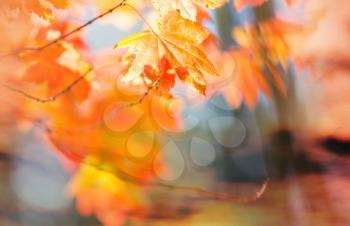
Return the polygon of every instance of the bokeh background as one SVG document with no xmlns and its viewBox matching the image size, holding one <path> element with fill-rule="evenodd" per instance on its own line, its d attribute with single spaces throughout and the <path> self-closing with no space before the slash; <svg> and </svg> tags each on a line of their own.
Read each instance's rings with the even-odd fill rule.
<svg viewBox="0 0 350 226">
<path fill-rule="evenodd" d="M 183 87 L 173 91 L 185 108 L 177 115 L 184 120 L 184 130 L 175 132 L 163 128 L 157 135 L 165 142 L 160 154 L 170 168 L 170 174 L 155 173 L 160 180 L 179 186 L 201 187 L 207 190 L 245 197 L 254 195 L 268 178 L 267 189 L 258 200 L 245 203 L 206 199 L 198 195 L 176 190 L 160 188 L 150 189 L 149 193 L 155 209 L 154 214 L 145 219 L 131 219 L 125 225 L 169 225 L 276 226 L 280 225 L 301 226 L 345 226 L 350 225 L 350 174 L 350 130 L 348 125 L 350 109 L 348 102 L 350 82 L 349 71 L 349 17 L 350 3 L 345 0 L 329 0 L 315 1 L 309 0 L 299 4 L 291 9 L 276 2 L 274 6 L 280 10 L 286 18 L 297 21 L 317 13 L 321 15 L 316 28 L 296 41 L 293 51 L 316 63 L 312 68 L 294 67 L 285 75 L 290 94 L 288 98 L 275 98 L 271 101 L 263 98 L 254 109 L 243 106 L 233 110 L 221 94 L 214 95 L 207 101 L 195 95 L 186 95 Z M 49 146 L 40 137 L 40 129 L 16 128 L 12 120 L 7 118 L 13 108 L 2 105 L 0 115 L 1 130 L 0 138 L 0 226 L 7 226 L 92 226 L 101 224 L 93 217 L 82 217 L 76 212 L 73 201 L 67 194 L 66 190 L 69 174 L 63 166 L 62 158 L 51 151 Z M 116 42 L 127 35 L 143 28 L 142 21 L 136 20 L 127 29 L 112 23 L 122 19 L 111 16 L 86 28 L 83 33 L 90 48 L 97 54 L 102 51 L 109 51 Z M 225 8 L 211 13 L 215 21 L 206 26 L 220 36 L 224 47 L 232 41 L 225 38 L 225 28 L 217 25 L 228 18 L 224 15 Z M 250 8 L 238 13 L 230 10 L 231 19 L 228 23 L 239 23 L 239 18 L 254 13 Z M 87 5 L 82 18 L 76 19 L 79 24 L 97 15 L 96 9 Z M 5 104 L 9 102 L 5 90 L 3 96 Z M 102 70 L 111 65 L 101 65 Z M 14 154 L 7 155 L 8 149 Z"/>
</svg>

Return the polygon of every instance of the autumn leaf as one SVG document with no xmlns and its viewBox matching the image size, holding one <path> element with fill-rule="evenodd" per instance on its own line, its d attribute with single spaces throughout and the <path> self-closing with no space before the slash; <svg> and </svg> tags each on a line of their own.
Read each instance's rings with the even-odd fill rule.
<svg viewBox="0 0 350 226">
<path fill-rule="evenodd" d="M 234 83 L 235 88 L 239 90 L 242 94 L 243 101 L 249 106 L 251 107 L 255 106 L 258 100 L 260 90 L 268 97 L 272 97 L 272 92 L 268 82 L 268 80 L 259 66 L 255 64 L 254 59 L 250 56 L 248 52 L 242 51 L 234 52 L 234 56 L 236 60 L 236 67 Z"/>
<path fill-rule="evenodd" d="M 234 28 L 232 33 L 234 38 L 239 44 L 244 51 L 251 52 L 251 63 L 255 64 L 260 71 L 264 71 L 264 67 L 266 67 L 270 73 L 271 77 L 270 81 L 282 94 L 286 95 L 286 89 L 280 70 L 277 65 L 281 64 L 286 71 L 289 68 L 288 61 L 290 57 L 290 51 L 287 39 L 288 34 L 293 32 L 300 28 L 296 25 L 277 19 L 271 19 L 266 21 L 259 23 L 257 27 L 253 26 L 245 28 Z M 260 42 L 255 41 L 260 39 Z"/>
<path fill-rule="evenodd" d="M 239 44 L 242 48 L 250 49 L 254 52 L 261 56 L 263 52 L 269 60 L 274 64 L 280 63 L 284 68 L 284 69 L 288 69 L 288 59 L 290 56 L 290 45 L 289 40 L 292 36 L 292 34 L 299 33 L 303 30 L 301 26 L 297 24 L 282 20 L 277 18 L 273 18 L 260 23 L 256 26 L 249 26 L 245 28 L 235 27 L 232 32 L 234 38 Z M 262 40 L 257 43 L 257 39 Z"/>
<path fill-rule="evenodd" d="M 259 26 L 261 31 L 265 38 L 266 47 L 269 51 L 269 56 L 273 62 L 280 62 L 285 69 L 289 68 L 288 67 L 288 60 L 290 53 L 290 48 L 289 39 L 292 34 L 299 33 L 303 30 L 301 26 L 297 24 L 286 21 L 276 18 L 262 22 Z"/>
<path fill-rule="evenodd" d="M 35 127 L 35 131 L 42 131 L 41 137 L 62 159 L 72 175 L 68 186 L 69 194 L 75 199 L 77 209 L 81 215 L 95 215 L 104 226 L 121 226 L 131 217 L 147 217 L 147 204 L 153 204 L 153 194 L 158 194 L 158 190 L 151 190 L 151 185 L 176 191 L 176 185 L 157 180 L 158 173 L 167 169 L 161 153 L 168 134 L 178 134 L 188 129 L 181 124 L 184 106 L 198 100 L 181 87 L 176 87 L 181 93 L 182 100 L 171 91 L 179 80 L 190 88 L 201 94 L 220 92 L 233 107 L 238 107 L 243 102 L 250 107 L 256 106 L 261 95 L 272 97 L 274 86 L 282 95 L 287 92 L 282 74 L 290 65 L 289 48 L 285 35 L 291 30 L 289 24 L 275 20 L 255 21 L 254 25 L 232 30 L 233 36 L 240 48 L 223 50 L 217 41 L 223 39 L 221 29 L 232 29 L 219 20 L 209 26 L 220 30 L 217 38 L 202 26 L 202 22 L 209 18 L 210 10 L 223 6 L 229 0 L 75 0 L 1 0 L 0 5 L 0 47 L 2 80 L 1 84 L 6 90 L 19 97 L 17 101 L 5 93 L 1 101 L 6 109 L 0 111 L 1 118 L 12 118 L 3 122 L 14 124 L 15 119 L 23 131 Z M 115 47 L 128 49 L 127 53 L 118 50 L 106 58 L 106 52 L 96 48 L 91 52 L 84 40 L 97 37 L 83 31 L 93 23 L 108 22 L 129 30 L 140 20 L 144 21 L 148 30 L 131 35 L 121 40 Z M 201 188 L 179 187 L 179 195 L 188 190 L 200 198 L 228 201 L 228 194 L 216 195 Z M 239 10 L 248 5 L 255 7 L 268 0 L 234 0 L 235 5 Z M 149 25 L 143 13 L 157 17 L 157 25 Z M 59 15 L 60 20 L 53 23 L 52 18 L 63 9 L 70 9 L 68 14 Z M 86 6 L 93 9 L 93 17 L 86 20 Z M 94 71 L 84 57 L 85 53 L 93 63 Z M 209 42 L 215 42 L 215 48 L 209 49 Z M 80 8 L 75 8 L 77 2 L 84 2 Z M 152 195 L 149 200 L 145 200 L 147 193 Z M 154 219 L 162 215 L 149 215 Z M 293 0 L 284 0 L 290 5 Z M 205 102 L 209 99 L 201 96 Z"/>
<path fill-rule="evenodd" d="M 180 12 L 181 16 L 192 21 L 196 21 L 197 17 L 197 8 L 198 6 L 212 9 L 217 8 L 221 6 L 227 2 L 227 0 L 152 0 L 152 2 L 156 9 L 163 14 L 163 13 L 167 13 L 168 11 L 177 10 Z"/>
<path fill-rule="evenodd" d="M 73 55 L 78 53 L 70 46 L 61 44 L 43 50 L 39 53 L 35 52 L 24 54 L 22 57 L 23 62 L 27 62 L 28 66 L 23 75 L 23 81 L 34 83 L 38 85 L 46 85 L 47 95 L 50 96 L 54 96 L 74 81 L 80 78 L 83 74 L 87 72 L 89 66 L 87 63 L 80 59 L 73 60 L 68 58 Z M 72 95 L 76 100 L 81 101 L 85 100 L 89 96 L 90 86 L 86 79 L 82 79 L 72 91 Z"/>
<path fill-rule="evenodd" d="M 165 109 L 166 104 L 161 96 L 146 96 L 143 102 L 133 106 L 124 107 L 129 103 L 121 100 L 124 96 L 115 92 L 114 87 L 106 86 L 107 88 L 93 93 L 89 98 L 86 109 L 82 111 L 78 110 L 71 101 L 64 99 L 51 105 L 45 105 L 46 112 L 50 117 L 49 123 L 51 131 L 48 135 L 49 141 L 58 151 L 71 160 L 76 162 L 78 169 L 68 185 L 69 194 L 75 199 L 78 211 L 84 216 L 95 215 L 105 225 L 122 225 L 130 214 L 142 216 L 146 209 L 143 202 L 144 198 L 143 193 L 144 185 L 149 185 L 154 178 L 154 170 L 162 167 L 159 163 L 155 164 L 154 159 L 160 148 L 160 144 L 155 135 L 146 136 L 145 134 L 153 134 L 161 129 L 160 125 L 154 120 L 154 113 Z M 116 80 L 112 74 L 108 73 L 100 75 L 95 81 L 97 86 Z M 140 152 L 146 154 L 136 160 L 132 157 Z M 167 117 L 166 125 L 174 123 L 174 118 Z M 97 126 L 102 121 L 103 125 Z"/>
<path fill-rule="evenodd" d="M 152 84 L 156 83 L 159 78 L 163 78 L 158 82 L 158 87 L 163 90 L 168 91 L 175 86 L 175 81 L 176 71 L 171 68 L 171 65 L 169 61 L 166 57 L 162 57 L 159 64 L 158 69 L 159 67 L 159 71 L 154 70 L 151 66 L 147 65 L 146 65 L 144 69 L 144 73 L 145 79 L 151 81 L 151 85 Z"/>
<path fill-rule="evenodd" d="M 129 51 L 124 58 L 129 61 L 133 55 L 132 62 L 128 72 L 123 79 L 125 81 L 131 81 L 143 75 L 146 66 L 154 68 L 157 71 L 161 71 L 158 65 L 163 57 L 167 59 L 175 71 L 178 78 L 189 85 L 200 93 L 205 94 L 206 85 L 205 74 L 213 75 L 217 75 L 216 69 L 213 65 L 207 58 L 206 54 L 200 49 L 199 45 L 208 37 L 209 33 L 202 27 L 196 23 L 190 21 L 183 18 L 177 13 L 173 12 L 163 17 L 159 23 L 157 31 L 151 30 L 140 32 L 127 37 L 120 41 L 116 46 L 117 48 L 124 47 L 128 47 Z M 160 81 L 163 78 L 159 77 Z"/>
</svg>

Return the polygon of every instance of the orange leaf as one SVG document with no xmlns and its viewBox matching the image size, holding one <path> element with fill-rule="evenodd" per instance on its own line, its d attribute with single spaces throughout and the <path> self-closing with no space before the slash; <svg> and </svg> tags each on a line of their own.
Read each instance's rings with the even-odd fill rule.
<svg viewBox="0 0 350 226">
<path fill-rule="evenodd" d="M 202 27 L 198 24 L 184 19 L 175 11 L 170 14 L 165 15 L 159 23 L 158 34 L 153 31 L 146 31 L 134 34 L 125 38 L 118 43 L 116 47 L 129 47 L 129 53 L 125 56 L 135 55 L 135 56 L 127 74 L 123 78 L 124 81 L 131 81 L 141 76 L 145 69 L 146 65 L 156 68 L 156 71 L 160 72 L 162 66 L 157 59 L 166 59 L 168 67 L 176 71 L 180 68 L 187 70 L 181 70 L 181 76 L 178 75 L 181 80 L 188 84 L 198 92 L 205 95 L 206 83 L 204 74 L 213 75 L 217 75 L 217 71 L 213 65 L 208 59 L 205 53 L 200 49 L 199 45 L 208 37 L 209 33 Z M 146 68 L 148 74 L 150 69 Z M 161 75 L 167 74 L 162 72 Z"/>
<path fill-rule="evenodd" d="M 38 52 L 29 53 L 22 56 L 22 59 L 28 63 L 29 65 L 25 71 L 23 77 L 23 81 L 31 82 L 39 85 L 43 84 L 47 86 L 47 96 L 54 96 L 68 86 L 74 81 L 80 78 L 86 72 L 86 68 L 87 64 L 84 62 L 76 62 L 78 69 L 74 70 L 61 63 L 60 60 L 64 53 L 67 53 L 69 50 L 62 45 L 56 45 Z M 90 90 L 90 86 L 86 79 L 82 79 L 71 91 L 74 99 L 81 102 L 87 98 Z"/>
</svg>

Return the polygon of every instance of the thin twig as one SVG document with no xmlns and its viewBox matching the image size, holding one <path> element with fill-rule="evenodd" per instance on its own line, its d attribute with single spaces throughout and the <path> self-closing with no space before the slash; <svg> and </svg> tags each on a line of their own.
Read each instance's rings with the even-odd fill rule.
<svg viewBox="0 0 350 226">
<path fill-rule="evenodd" d="M 149 184 L 164 189 L 186 192 L 199 195 L 203 198 L 211 200 L 214 200 L 230 202 L 246 203 L 255 201 L 261 197 L 265 191 L 267 187 L 269 180 L 267 179 L 261 186 L 253 195 L 245 196 L 233 195 L 225 193 L 221 193 L 207 190 L 197 187 L 183 186 L 173 185 L 161 182 L 155 182 Z M 117 167 L 113 170 L 109 168 L 106 168 L 102 165 L 98 163 L 93 163 L 85 160 L 84 157 L 76 153 L 73 153 L 69 151 L 64 147 L 57 142 L 56 141 L 56 145 L 61 149 L 62 153 L 67 153 L 67 157 L 70 157 L 70 160 L 82 164 L 89 166 L 104 172 L 110 173 L 127 182 L 138 185 L 143 186 L 149 183 L 143 179 L 129 174 L 118 168 Z M 49 136 L 51 135 L 49 130 L 46 130 Z"/>
<path fill-rule="evenodd" d="M 101 120 L 92 125 L 83 127 L 66 129 L 62 127 L 48 125 L 43 121 L 39 119 L 34 119 L 28 116 L 23 112 L 18 109 L 17 114 L 24 119 L 30 121 L 35 125 L 47 132 L 51 133 L 56 132 L 64 133 L 69 135 L 79 133 L 85 132 L 93 129 L 97 129 L 103 127 L 105 121 Z M 67 87 L 58 94 L 48 98 L 42 99 L 29 94 L 24 91 L 4 84 L 0 84 L 11 91 L 18 93 L 23 96 L 32 100 L 37 101 L 40 103 L 48 103 L 48 101 L 52 101 L 56 100 L 60 96 L 66 94 L 76 84 L 81 80 L 77 79 Z M 157 90 L 160 79 L 154 82 L 153 86 L 148 87 L 146 92 L 136 101 L 132 103 L 124 104 L 115 110 L 118 112 L 124 109 L 133 107 L 137 105 L 142 103 L 152 90 Z"/>
<path fill-rule="evenodd" d="M 264 193 L 270 180 L 267 179 L 262 183 L 260 187 L 253 195 L 243 196 L 217 192 L 207 190 L 199 187 L 183 186 L 169 184 L 161 182 L 155 182 L 150 184 L 150 185 L 161 188 L 170 190 L 187 192 L 188 193 L 196 194 L 206 199 L 211 200 L 242 203 L 247 203 L 255 201 L 259 199 Z M 140 185 L 144 185 L 147 183 L 141 179 L 131 175 L 119 169 L 115 171 L 109 170 L 104 168 L 100 165 L 87 162 L 88 161 L 84 161 L 80 163 L 88 165 L 97 169 L 104 172 L 111 173 L 121 179 L 134 184 Z"/>
<path fill-rule="evenodd" d="M 30 52 L 34 51 L 41 51 L 53 45 L 54 45 L 81 30 L 107 15 L 112 13 L 117 9 L 125 5 L 127 0 L 122 0 L 121 2 L 96 17 L 88 21 L 82 25 L 62 35 L 56 39 L 41 46 L 37 47 L 31 47 L 23 48 L 13 51 L 13 52 L 0 55 L 0 58 L 4 58 L 13 55 L 17 55 L 20 53 L 28 51 Z"/>
<path fill-rule="evenodd" d="M 84 160 L 84 157 L 79 155 L 75 153 L 71 153 L 70 156 L 75 155 L 74 159 L 70 159 L 73 161 L 79 161 L 78 163 L 92 167 L 100 171 L 112 174 L 120 179 L 133 184 L 140 186 L 150 185 L 153 186 L 169 190 L 173 190 L 178 192 L 182 191 L 183 192 L 199 195 L 201 199 L 214 200 L 228 202 L 247 203 L 255 201 L 259 199 L 264 193 L 266 189 L 269 182 L 268 179 L 262 183 L 260 187 L 253 195 L 243 196 L 217 192 L 207 190 L 199 187 L 183 186 L 169 184 L 161 182 L 156 182 L 150 183 L 141 178 L 131 175 L 117 168 L 114 170 L 107 168 L 103 167 L 103 165 L 96 163 L 94 163 Z M 0 161 L 9 161 L 13 159 L 22 162 L 26 163 L 33 166 L 38 166 L 39 162 L 31 162 L 34 160 L 26 160 L 19 156 L 14 155 L 9 153 L 2 153 L 0 156 Z"/>
<path fill-rule="evenodd" d="M 90 67 L 85 73 L 72 82 L 62 90 L 56 94 L 52 96 L 45 98 L 43 98 L 37 97 L 26 92 L 20 89 L 16 88 L 4 83 L 0 83 L 0 85 L 4 87 L 9 90 L 19 94 L 27 98 L 31 99 L 40 103 L 46 103 L 55 101 L 56 99 L 64 95 L 69 92 L 72 88 L 85 78 L 92 70 L 92 67 Z"/>
<path fill-rule="evenodd" d="M 231 202 L 246 203 L 255 201 L 261 198 L 267 187 L 269 180 L 267 180 L 262 183 L 260 187 L 253 195 L 247 196 L 242 196 L 216 192 L 206 190 L 202 188 L 197 187 L 183 186 L 174 185 L 158 182 L 150 183 L 150 185 L 168 190 L 181 191 L 198 195 L 205 199 L 212 200 Z M 136 185 L 143 186 L 147 184 L 144 180 L 131 175 L 119 169 L 113 170 L 102 167 L 102 165 L 89 162 L 82 160 L 80 163 L 94 168 L 104 172 L 109 173 L 123 180 Z M 41 170 L 45 169 L 39 166 L 42 163 L 32 160 L 24 159 L 23 157 L 16 155 L 8 153 L 0 153 L 0 161 L 16 161 L 27 164 L 28 166 L 32 166 L 36 167 Z M 84 158 L 80 156 L 80 160 Z"/>
<path fill-rule="evenodd" d="M 245 203 L 254 201 L 260 198 L 266 189 L 268 182 L 268 180 L 263 183 L 261 187 L 254 195 L 250 196 L 241 196 L 215 192 L 196 187 L 182 186 L 173 185 L 160 182 L 155 182 L 151 184 L 157 187 L 172 190 L 178 191 L 182 191 L 199 195 L 206 199 L 222 201 L 233 202 Z M 95 168 L 104 172 L 110 173 L 127 182 L 139 185 L 145 185 L 148 183 L 141 178 L 138 178 L 127 173 L 117 168 L 114 170 L 106 169 L 100 164 L 92 163 L 85 160 L 84 157 L 70 151 L 66 151 L 64 147 L 59 147 L 63 154 L 67 157 L 72 161 L 87 165 Z M 132 107 L 136 105 L 141 104 L 144 100 L 150 93 L 153 89 L 157 89 L 160 79 L 157 79 L 147 90 L 141 98 L 136 102 L 124 105 L 120 108 L 118 110 L 125 108 Z M 53 129 L 47 126 L 43 121 L 38 121 L 37 125 L 46 132 L 48 136 L 51 136 L 53 132 Z M 37 98 L 30 95 L 20 90 L 10 89 L 21 94 L 27 97 L 35 100 L 41 102 L 48 100 L 52 101 L 52 98 L 44 99 Z M 70 90 L 77 82 L 73 82 L 71 86 L 66 88 L 67 91 L 60 92 L 58 96 L 62 95 Z M 56 145 L 59 145 L 59 142 L 55 142 Z"/>
<path fill-rule="evenodd" d="M 137 16 L 141 18 L 141 19 L 154 35 L 155 35 L 159 38 L 160 38 L 158 34 L 155 30 L 147 20 L 142 14 L 143 13 L 138 12 L 140 11 L 138 10 L 133 6 L 129 4 L 125 3 L 124 4 L 123 6 L 129 7 L 133 12 L 134 10 L 134 14 L 135 12 Z"/>
<path fill-rule="evenodd" d="M 130 103 L 122 105 L 118 108 L 116 109 L 114 113 L 116 113 L 124 109 L 130 108 L 138 105 L 143 103 L 143 102 L 153 90 L 157 90 L 158 88 L 158 86 L 161 80 L 159 77 L 156 81 L 155 80 L 151 86 L 147 86 L 147 90 L 146 91 L 137 101 Z"/>
<path fill-rule="evenodd" d="M 167 184 L 158 182 L 153 184 L 153 185 L 172 190 L 182 191 L 194 193 L 211 200 L 225 201 L 228 202 L 247 203 L 255 201 L 259 199 L 264 193 L 266 189 L 269 182 L 268 178 L 267 180 L 266 180 L 262 183 L 260 187 L 253 195 L 245 196 L 235 195 L 224 193 L 215 192 L 206 190 L 202 188 L 197 187 L 181 186 Z"/>
</svg>

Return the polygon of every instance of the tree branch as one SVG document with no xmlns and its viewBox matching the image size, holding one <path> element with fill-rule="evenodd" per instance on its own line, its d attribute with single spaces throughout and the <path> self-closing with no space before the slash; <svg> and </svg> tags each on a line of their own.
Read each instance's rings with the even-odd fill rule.
<svg viewBox="0 0 350 226">
<path fill-rule="evenodd" d="M 173 185 L 160 182 L 155 182 L 150 185 L 158 187 L 171 190 L 180 191 L 196 194 L 206 199 L 222 201 L 233 202 L 245 203 L 254 201 L 260 198 L 266 189 L 268 183 L 267 179 L 261 186 L 261 188 L 251 196 L 244 196 L 232 195 L 224 193 L 219 193 L 195 187 L 190 187 Z M 64 155 L 72 161 L 76 162 L 80 164 L 84 164 L 95 168 L 104 172 L 110 173 L 127 182 L 139 185 L 144 185 L 148 183 L 140 178 L 131 175 L 117 168 L 116 170 L 112 170 L 104 168 L 101 164 L 92 163 L 85 160 L 84 157 L 66 150 L 63 146 L 59 147 Z M 13 91 L 21 94 L 31 99 L 44 103 L 51 101 L 53 101 L 58 97 L 64 94 L 70 90 L 73 86 L 79 82 L 83 78 L 79 78 L 70 85 L 58 94 L 52 97 L 45 99 L 41 99 L 28 94 L 20 90 L 15 89 L 6 87 Z M 152 86 L 148 87 L 147 90 L 141 98 L 137 101 L 133 103 L 127 104 L 122 106 L 117 110 L 121 110 L 124 108 L 132 107 L 142 103 L 152 90 L 157 89 L 160 81 L 160 78 L 154 82 Z M 46 125 L 43 121 L 36 122 L 41 130 L 42 128 L 49 136 L 53 134 L 53 129 Z M 10 160 L 10 158 L 6 158 L 6 154 L 1 156 L 0 160 Z M 59 145 L 59 142 L 54 142 L 58 145 Z"/>
<path fill-rule="evenodd" d="M 161 182 L 155 182 L 149 184 L 164 189 L 177 191 L 181 191 L 198 195 L 205 199 L 212 200 L 231 202 L 246 203 L 250 202 L 255 201 L 261 197 L 264 193 L 267 187 L 269 181 L 268 179 L 262 183 L 260 188 L 252 195 L 246 196 L 233 195 L 225 193 L 220 193 L 203 189 L 204 188 L 185 186 L 179 186 L 165 183 Z M 113 171 L 109 168 L 104 168 L 102 164 L 89 162 L 84 159 L 84 156 L 68 151 L 62 146 L 58 148 L 61 148 L 63 155 L 65 152 L 67 157 L 72 161 L 80 164 L 84 164 L 104 172 L 110 173 L 127 182 L 142 186 L 148 184 L 148 182 L 142 179 L 129 174 L 116 167 Z M 46 132 L 50 135 L 51 131 L 46 129 Z M 60 145 L 57 141 L 55 145 Z"/>
<path fill-rule="evenodd" d="M 181 186 L 169 184 L 161 182 L 154 182 L 149 184 L 153 186 L 169 190 L 173 190 L 177 192 L 184 192 L 197 195 L 201 197 L 201 199 L 222 201 L 227 202 L 247 203 L 255 201 L 259 199 L 264 193 L 270 180 L 267 180 L 263 182 L 258 190 L 252 195 L 247 196 L 233 195 L 225 193 L 221 193 L 207 190 L 197 187 L 185 186 Z M 71 161 L 79 161 L 78 163 L 86 165 L 107 173 L 109 173 L 117 177 L 122 180 L 139 186 L 143 186 L 148 184 L 147 182 L 141 178 L 131 175 L 117 168 L 113 170 L 105 168 L 100 164 L 89 162 L 83 159 L 83 156 L 75 154 L 76 158 Z M 0 161 L 11 161 L 12 159 L 20 162 L 25 163 L 29 166 L 39 167 L 41 163 L 36 161 L 23 159 L 22 157 L 18 156 L 8 153 L 2 153 L 0 156 Z"/>
<path fill-rule="evenodd" d="M 164 189 L 173 190 L 178 192 L 182 191 L 183 192 L 195 194 L 201 196 L 201 197 L 209 200 L 213 200 L 229 202 L 246 203 L 252 202 L 258 200 L 264 193 L 267 187 L 269 180 L 268 179 L 262 183 L 260 188 L 252 195 L 246 196 L 234 195 L 225 193 L 221 193 L 207 190 L 198 187 L 182 186 L 174 185 L 160 182 L 156 182 L 149 184 Z M 119 169 L 112 171 L 104 168 L 100 165 L 87 162 L 83 160 L 82 164 L 85 164 L 104 172 L 110 173 L 125 181 L 135 184 L 140 185 L 145 185 L 146 183 L 141 179 L 131 175 Z"/>
<path fill-rule="evenodd" d="M 0 85 L 11 91 L 19 94 L 27 98 L 31 99 L 40 103 L 46 103 L 55 101 L 56 99 L 64 95 L 69 92 L 72 88 L 85 78 L 92 70 L 92 67 L 90 67 L 85 73 L 72 82 L 62 90 L 56 94 L 52 96 L 45 98 L 40 98 L 30 94 L 20 89 L 16 88 L 4 83 L 0 83 Z"/>
<path fill-rule="evenodd" d="M 0 58 L 4 58 L 13 55 L 17 55 L 23 52 L 27 51 L 31 52 L 32 51 L 41 51 L 53 45 L 54 45 L 70 36 L 80 31 L 93 23 L 109 14 L 113 13 L 115 10 L 125 5 L 127 0 L 122 0 L 121 2 L 94 18 L 88 21 L 82 25 L 64 34 L 50 42 L 38 47 L 32 47 L 22 48 L 12 52 L 0 55 Z"/>
<path fill-rule="evenodd" d="M 225 201 L 228 202 L 247 203 L 252 202 L 258 200 L 264 193 L 266 189 L 269 182 L 269 178 L 263 182 L 258 190 L 252 195 L 247 196 L 233 195 L 232 194 L 222 193 L 211 191 L 206 190 L 202 188 L 197 187 L 181 186 L 173 185 L 162 183 L 154 183 L 153 185 L 172 190 L 179 191 L 183 191 L 193 193 L 202 196 L 202 198 L 205 198 L 211 200 Z"/>
<path fill-rule="evenodd" d="M 146 92 L 136 101 L 128 104 L 122 105 L 119 109 L 118 107 L 118 111 L 124 109 L 133 107 L 142 103 L 146 98 L 153 90 L 157 90 L 160 82 L 161 80 L 159 77 L 157 80 L 153 82 L 151 86 L 147 86 L 147 84 L 144 85 L 148 88 L 147 89 Z"/>
</svg>

